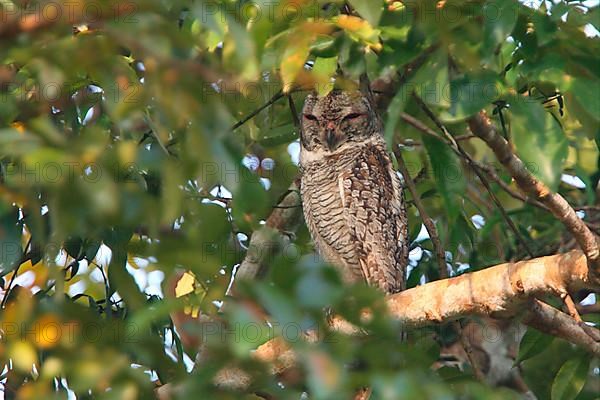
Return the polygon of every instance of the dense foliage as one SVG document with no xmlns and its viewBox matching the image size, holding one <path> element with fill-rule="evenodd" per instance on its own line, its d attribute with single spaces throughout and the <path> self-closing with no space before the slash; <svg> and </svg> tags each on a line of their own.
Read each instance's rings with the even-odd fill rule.
<svg viewBox="0 0 600 400">
<path fill-rule="evenodd" d="M 384 317 L 382 295 L 363 286 L 343 287 L 337 275 L 315 256 L 305 226 L 290 235 L 293 242 L 269 260 L 270 270 L 259 281 L 240 283 L 237 291 L 249 301 L 229 304 L 223 318 L 228 328 L 216 335 L 217 325 L 195 330 L 207 342 L 209 357 L 189 373 L 194 348 L 184 349 L 169 316 L 174 311 L 215 316 L 236 267 L 243 259 L 252 233 L 259 229 L 297 174 L 298 131 L 294 123 L 294 108 L 300 109 L 308 87 L 326 93 L 335 83 L 399 74 L 404 82 L 382 115 L 389 147 L 398 143 L 426 207 L 440 231 L 452 275 L 511 260 L 557 252 L 574 246 L 561 224 L 547 212 L 512 197 L 494 181 L 490 186 L 518 230 L 512 232 L 480 180 L 443 140 L 423 134 L 401 119 L 403 111 L 437 129 L 411 95 L 415 91 L 476 160 L 491 166 L 509 188 L 517 189 L 482 142 L 470 138 L 465 119 L 484 108 L 535 174 L 560 193 L 594 226 L 600 131 L 600 68 L 599 7 L 576 1 L 522 3 L 512 0 L 478 1 L 253 1 L 0 1 L 0 284 L 2 288 L 0 363 L 5 398 L 66 398 L 68 390 L 79 398 L 151 398 L 156 383 L 183 383 L 181 397 L 252 398 L 267 393 L 279 398 L 299 399 L 305 391 L 314 399 L 347 399 L 358 387 L 371 386 L 377 399 L 509 398 L 517 393 L 478 382 L 468 366 L 461 370 L 448 366 L 432 371 L 441 347 L 457 339 L 454 325 L 416 330 L 402 343 L 398 323 Z M 592 399 L 599 393 L 598 363 L 573 345 L 529 330 L 521 347 L 519 362 L 526 383 L 539 398 Z M 298 350 L 300 367 L 295 376 L 277 377 L 251 357 L 251 349 L 281 334 Z M 412 251 L 408 287 L 440 278 L 429 239 L 423 234 L 417 210 L 409 204 Z M 236 366 L 253 377 L 251 386 L 238 392 L 212 385 L 213 376 L 224 366 Z M 371 333 L 368 337 L 352 337 L 328 331 L 323 310 L 328 306 Z M 184 269 L 194 273 L 193 295 L 170 299 L 157 284 Z M 312 345 L 298 339 L 299 331 L 316 327 L 324 340 Z M 358 313 L 367 306 L 379 311 L 372 321 L 359 321 Z M 422 56 L 425 61 L 410 70 L 404 67 Z M 269 313 L 270 326 L 264 323 L 258 307 Z"/>
</svg>

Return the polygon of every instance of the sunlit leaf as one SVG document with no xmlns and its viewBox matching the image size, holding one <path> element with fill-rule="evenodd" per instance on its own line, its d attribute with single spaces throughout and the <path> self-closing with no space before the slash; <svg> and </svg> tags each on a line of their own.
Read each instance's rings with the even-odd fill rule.
<svg viewBox="0 0 600 400">
<path fill-rule="evenodd" d="M 9 355 L 11 358 L 15 367 L 19 370 L 23 372 L 30 372 L 32 369 L 34 364 L 37 363 L 38 358 L 35 350 L 33 346 L 29 342 L 20 340 L 22 341 L 16 341 L 12 343 L 8 350 Z"/>
<path fill-rule="evenodd" d="M 554 191 L 558 186 L 563 169 L 563 165 L 568 151 L 568 143 L 559 123 L 544 108 L 540 103 L 529 98 L 523 97 L 517 97 L 511 103 L 511 137 L 514 142 L 518 153 L 525 163 L 528 169 Z"/>
<path fill-rule="evenodd" d="M 354 0 L 350 0 L 349 2 L 355 10 L 373 26 L 377 26 L 379 22 L 383 9 L 382 2 L 377 0 L 369 1 Z"/>
<path fill-rule="evenodd" d="M 328 93 L 333 89 L 333 83 L 331 79 L 335 73 L 337 68 L 337 57 L 325 58 L 317 57 L 314 63 L 313 68 L 313 73 L 319 77 L 319 81 L 317 87 L 317 91 L 320 96 L 324 96 Z"/>
<path fill-rule="evenodd" d="M 379 41 L 379 31 L 375 29 L 366 21 L 354 16 L 340 15 L 336 21 L 337 25 L 348 33 L 350 37 L 357 41 L 362 42 L 366 45 L 375 50 L 381 50 L 382 47 Z"/>
</svg>

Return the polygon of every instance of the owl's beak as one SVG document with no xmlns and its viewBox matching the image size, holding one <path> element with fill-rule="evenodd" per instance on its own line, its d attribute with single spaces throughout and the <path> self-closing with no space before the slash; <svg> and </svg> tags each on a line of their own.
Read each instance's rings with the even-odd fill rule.
<svg viewBox="0 0 600 400">
<path fill-rule="evenodd" d="M 334 149 L 336 144 L 337 144 L 337 137 L 335 134 L 335 130 L 331 129 L 332 130 L 328 129 L 326 132 L 326 142 L 330 150 L 332 150 Z"/>
<path fill-rule="evenodd" d="M 326 142 L 328 146 L 330 151 L 333 151 L 338 143 L 339 143 L 340 139 L 336 133 L 336 126 L 334 122 L 333 121 L 329 121 L 326 126 L 325 133 L 325 142 Z"/>
</svg>

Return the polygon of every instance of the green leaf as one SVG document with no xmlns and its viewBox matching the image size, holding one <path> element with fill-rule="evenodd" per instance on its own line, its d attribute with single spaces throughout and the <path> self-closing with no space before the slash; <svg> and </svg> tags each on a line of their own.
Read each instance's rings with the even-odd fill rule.
<svg viewBox="0 0 600 400">
<path fill-rule="evenodd" d="M 516 146 L 517 152 L 529 170 L 552 190 L 556 191 L 558 187 L 568 151 L 568 143 L 561 127 L 551 114 L 544 109 L 543 105 L 529 98 L 519 97 L 510 102 L 511 110 L 511 127 L 512 131 L 511 138 Z"/>
<path fill-rule="evenodd" d="M 487 52 L 491 53 L 495 51 L 497 46 L 505 41 L 508 36 L 512 31 L 517 21 L 518 15 L 518 2 L 513 0 L 495 0 L 486 3 L 483 8 L 484 23 L 483 44 L 482 49 Z"/>
<path fill-rule="evenodd" d="M 238 181 L 237 190 L 233 193 L 232 214 L 238 225 L 238 228 L 243 231 L 247 230 L 249 231 L 257 227 L 258 222 L 263 218 L 270 207 L 266 190 L 260 181 L 258 176 L 244 166 L 238 169 L 239 173 L 236 177 Z"/>
<path fill-rule="evenodd" d="M 407 97 L 405 91 L 399 90 L 395 95 L 390 103 L 387 111 L 384 135 L 388 143 L 391 143 L 394 135 L 395 129 L 400 118 L 401 113 L 403 112 L 406 105 L 406 99 Z"/>
<path fill-rule="evenodd" d="M 256 139 L 260 144 L 266 147 L 272 147 L 280 145 L 284 143 L 289 143 L 298 138 L 298 135 L 296 131 L 296 127 L 291 123 L 279 126 L 275 126 L 270 128 L 266 128 L 260 129 L 259 134 L 261 135 Z"/>
<path fill-rule="evenodd" d="M 590 363 L 591 355 L 583 353 L 578 356 L 567 360 L 562 366 L 556 376 L 552 384 L 551 395 L 551 400 L 571 400 L 575 399 L 585 384 Z"/>
<path fill-rule="evenodd" d="M 455 258 L 453 261 L 459 261 L 463 256 L 459 249 L 461 246 L 465 252 L 473 249 L 474 237 L 474 229 L 473 224 L 469 222 L 465 215 L 461 213 L 457 218 L 451 228 L 450 228 L 448 244 L 448 250 L 452 252 Z"/>
<path fill-rule="evenodd" d="M 448 216 L 448 221 L 454 221 L 459 214 L 461 207 L 461 200 L 463 197 L 466 189 L 465 184 L 465 179 L 463 174 L 461 165 L 456 155 L 451 151 L 449 146 L 443 141 L 424 135 L 422 138 L 430 158 L 436 186 L 443 199 Z"/>
<path fill-rule="evenodd" d="M 426 366 L 430 366 L 435 363 L 439 359 L 440 355 L 440 347 L 439 343 L 430 336 L 424 336 L 416 341 L 412 346 L 415 351 L 419 354 L 419 360 L 423 363 L 422 365 Z"/>
<path fill-rule="evenodd" d="M 519 345 L 519 353 L 515 363 L 516 364 L 535 356 L 547 349 L 554 338 L 539 331 L 532 328 L 528 328 Z"/>
<path fill-rule="evenodd" d="M 339 53 L 339 46 L 342 42 L 341 37 L 334 38 L 328 35 L 318 35 L 313 43 L 311 44 L 310 49 L 311 54 L 320 57 L 326 58 L 337 57 Z"/>
<path fill-rule="evenodd" d="M 499 96 L 499 86 L 497 74 L 495 72 L 487 70 L 483 70 L 476 72 L 462 75 L 451 80 L 450 85 L 450 107 L 448 111 L 441 114 L 442 120 L 450 122 L 462 120 L 478 112 L 485 107 L 491 104 Z"/>
<path fill-rule="evenodd" d="M 239 70 L 243 78 L 252 80 L 257 79 L 260 71 L 257 61 L 256 52 L 256 45 L 248 31 L 240 24 L 235 21 L 229 16 L 226 17 L 228 30 L 223 46 L 223 53 L 226 57 L 227 65 L 233 69 Z"/>
<path fill-rule="evenodd" d="M 373 0 L 368 1 L 360 0 L 350 0 L 349 2 L 354 9 L 358 12 L 358 14 L 368 21 L 371 25 L 375 27 L 378 25 L 383 9 L 381 1 Z"/>
<path fill-rule="evenodd" d="M 18 266 L 18 263 L 22 255 L 21 234 L 21 228 L 18 222 L 19 212 L 18 207 L 10 206 L 2 202 L 0 204 L 0 276 L 4 276 Z"/>
<path fill-rule="evenodd" d="M 317 57 L 314 64 L 313 69 L 313 73 L 318 77 L 319 83 L 317 87 L 317 91 L 319 96 L 324 96 L 332 90 L 334 85 L 331 79 L 336 72 L 337 66 L 337 57 L 325 58 Z"/>
<path fill-rule="evenodd" d="M 417 71 L 414 77 L 407 86 L 408 90 L 414 89 L 417 94 L 421 97 L 424 102 L 432 106 L 447 109 L 450 105 L 451 98 L 448 70 L 448 54 L 444 51 L 435 51 L 431 56 L 423 67 Z M 400 91 L 407 97 L 412 94 L 405 89 Z"/>
<path fill-rule="evenodd" d="M 132 311 L 141 310 L 146 302 L 146 298 L 141 292 L 135 281 L 133 276 L 126 270 L 127 260 L 127 252 L 125 248 L 120 248 L 111 248 L 112 252 L 112 257 L 108 269 L 108 279 L 112 290 L 116 290 L 124 300 L 127 305 Z"/>
<path fill-rule="evenodd" d="M 600 8 L 597 6 L 588 12 L 589 16 L 590 23 L 598 30 L 600 30 Z"/>
<path fill-rule="evenodd" d="M 285 296 L 285 293 L 278 289 L 263 283 L 257 282 L 254 289 L 262 305 L 276 320 L 284 329 L 288 326 L 299 326 L 303 320 L 302 315 L 296 304 L 292 300 L 292 298 Z"/>
<path fill-rule="evenodd" d="M 595 80 L 581 78 L 577 78 L 573 80 L 571 92 L 579 101 L 582 106 L 596 121 L 600 121 L 600 80 L 595 79 Z"/>
</svg>

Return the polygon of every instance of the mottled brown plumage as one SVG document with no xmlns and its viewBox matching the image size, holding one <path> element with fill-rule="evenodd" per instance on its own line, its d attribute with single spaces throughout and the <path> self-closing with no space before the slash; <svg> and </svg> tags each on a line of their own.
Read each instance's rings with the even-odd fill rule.
<svg viewBox="0 0 600 400">
<path fill-rule="evenodd" d="M 309 94 L 304 105 L 301 124 L 301 142 L 300 163 L 302 175 L 301 190 L 305 219 L 318 252 L 328 262 L 340 268 L 345 281 L 354 282 L 363 280 L 388 294 L 403 290 L 408 249 L 407 222 L 402 191 L 399 178 L 390 160 L 382 133 L 382 125 L 367 96 L 358 91 L 342 91 L 336 90 L 321 98 Z"/>
</svg>

